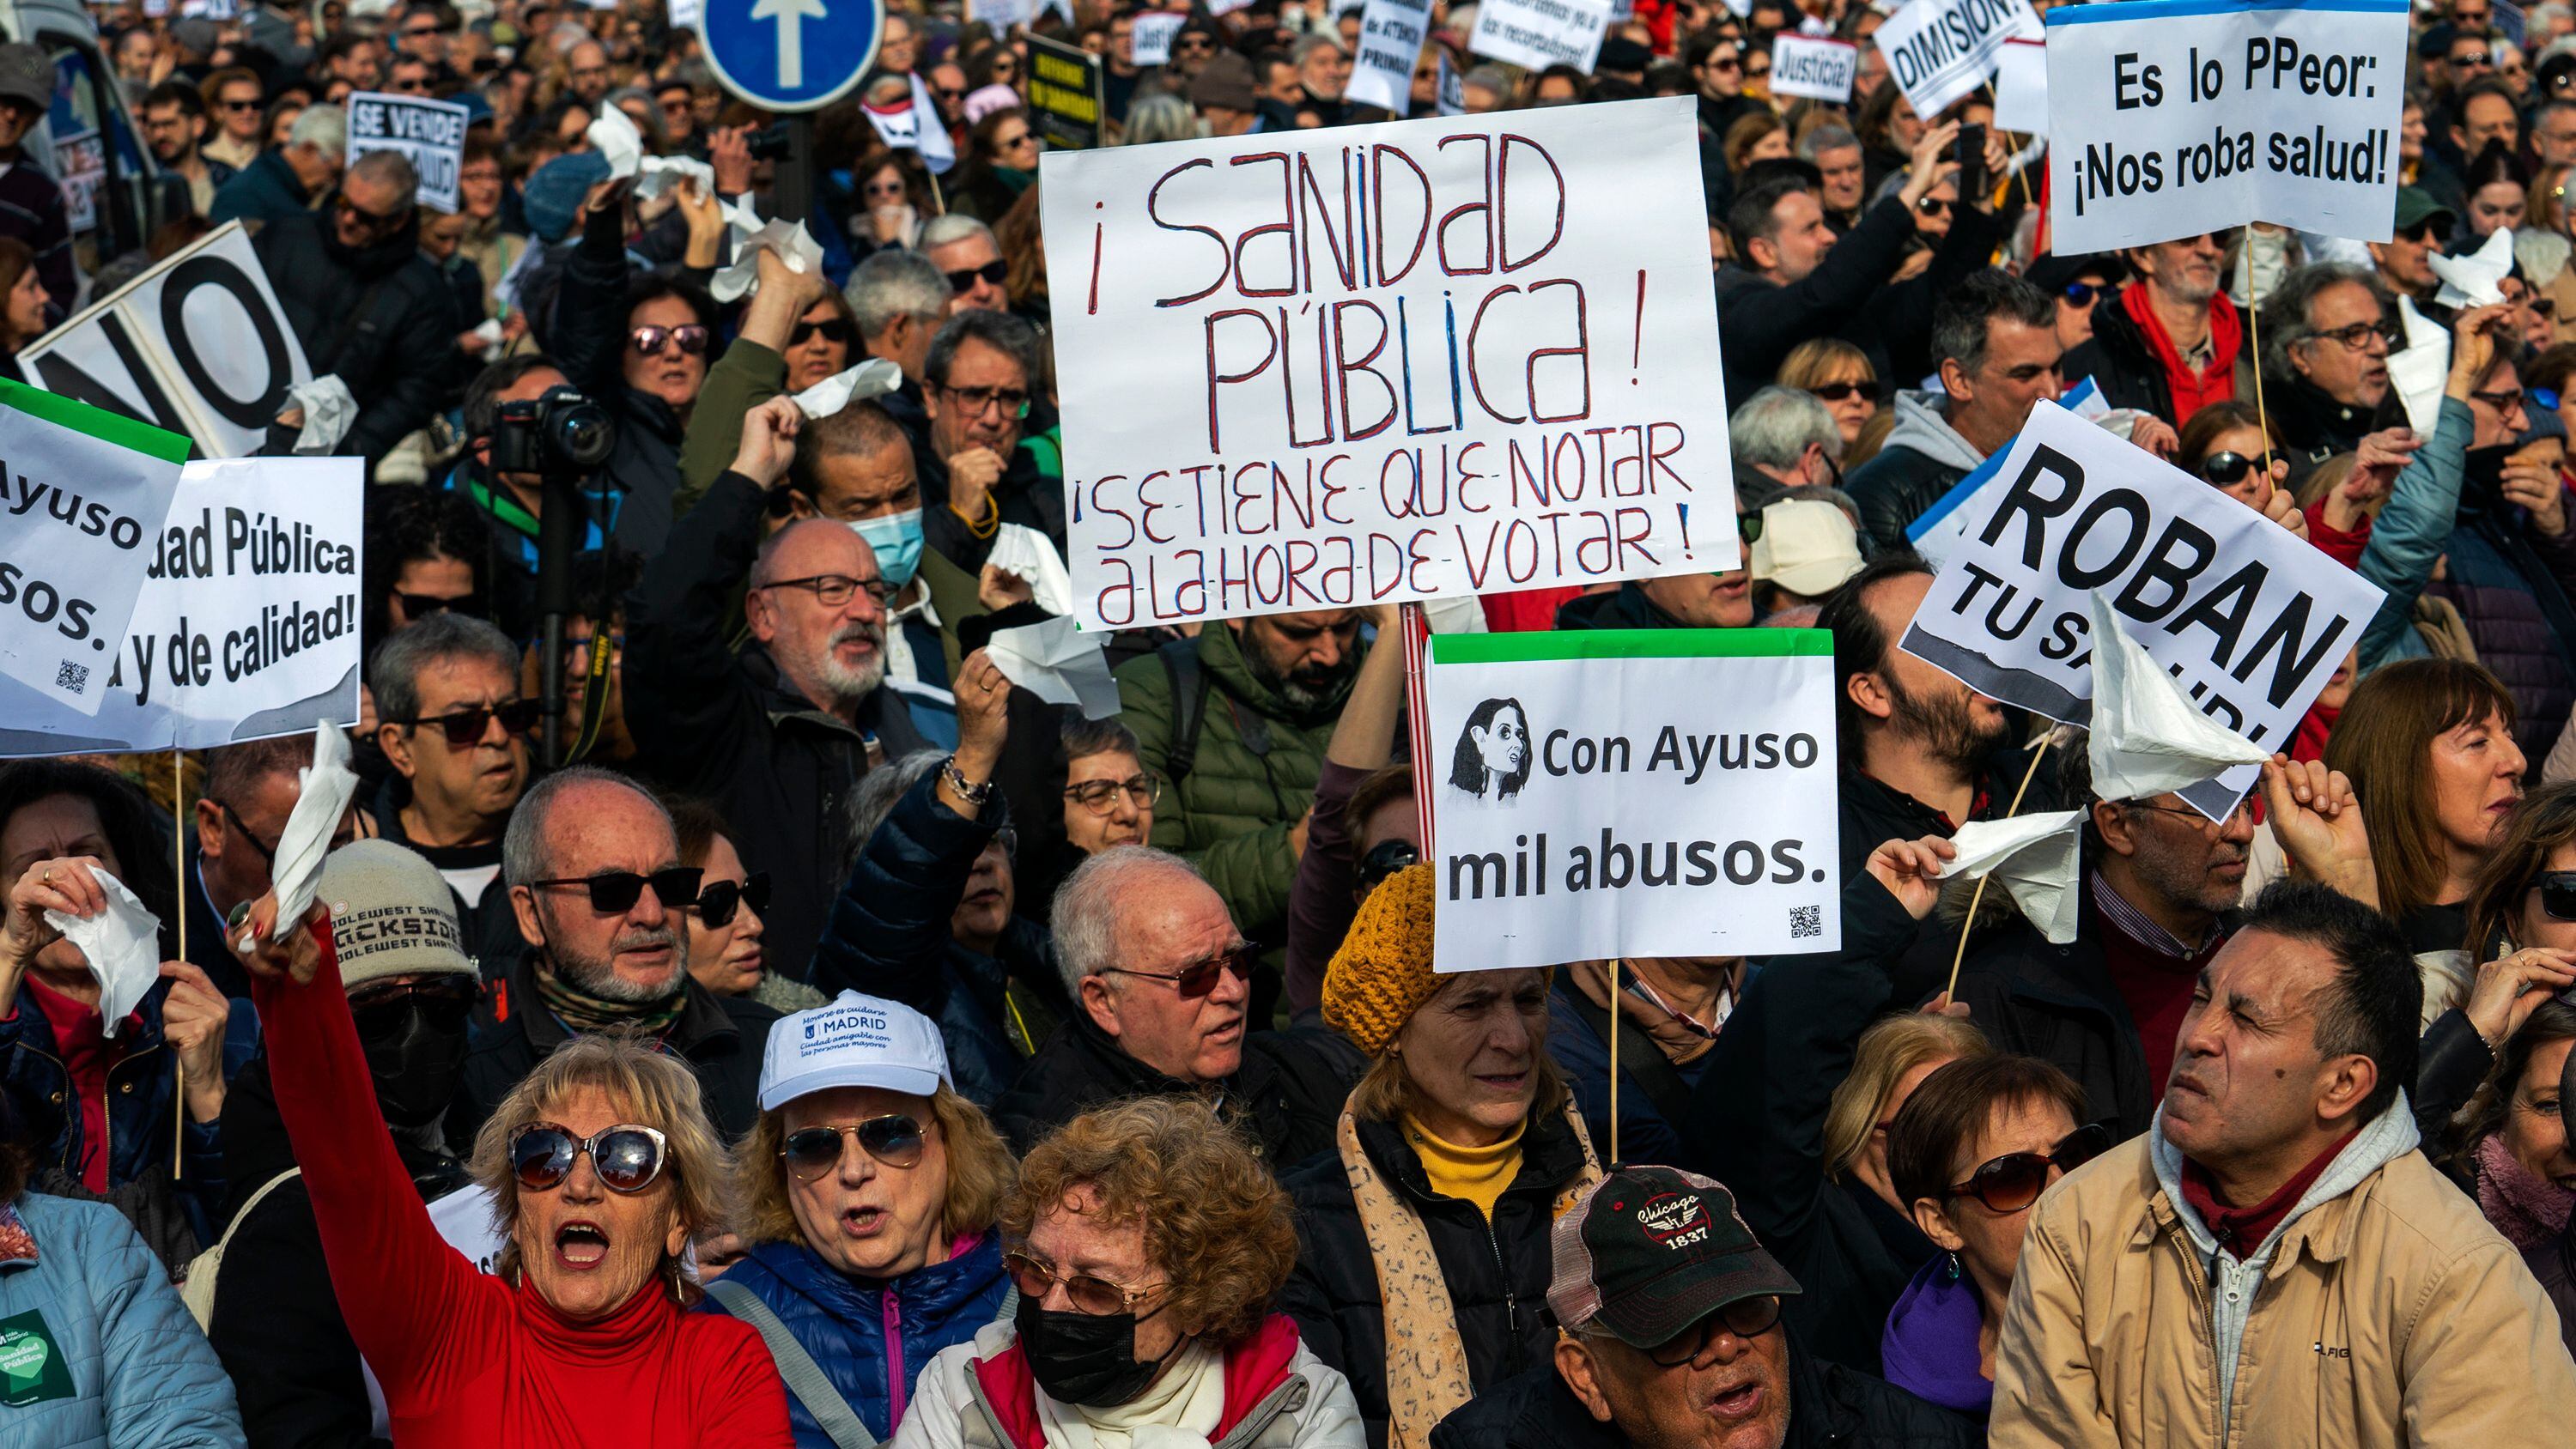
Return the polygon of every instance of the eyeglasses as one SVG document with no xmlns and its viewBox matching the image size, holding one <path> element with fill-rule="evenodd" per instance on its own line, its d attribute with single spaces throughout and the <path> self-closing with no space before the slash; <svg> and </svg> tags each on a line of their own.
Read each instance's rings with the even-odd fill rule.
<svg viewBox="0 0 2576 1449">
<path fill-rule="evenodd" d="M 2213 827 L 2207 816 L 2194 807 L 2158 805 L 2144 801 L 2132 800 L 2124 803 L 2124 808 L 2145 812 L 2170 814 L 2183 818 L 2191 824 L 2196 831 L 2205 833 Z M 2237 802 L 2225 821 L 2220 823 L 2221 828 L 2250 813 L 2253 807 L 2253 797 L 2249 795 Z"/>
<path fill-rule="evenodd" d="M 1035 147 L 1037 141 L 1032 132 L 1023 132 L 1016 136 L 1005 139 L 996 139 L 996 149 L 1005 151 L 1014 150 L 1024 145 Z"/>
<path fill-rule="evenodd" d="M 334 203 L 335 212 L 340 219 L 371 234 L 381 234 L 399 226 L 408 213 L 400 210 L 385 216 L 359 208 L 346 194 L 336 196 Z"/>
<path fill-rule="evenodd" d="M 962 101 L 966 93 L 962 88 L 931 88 L 931 95 L 939 102 L 952 104 Z"/>
<path fill-rule="evenodd" d="M 1112 967 L 1104 970 L 1109 974 L 1140 977 L 1170 983 L 1181 997 L 1191 999 L 1205 998 L 1216 988 L 1221 974 L 1232 974 L 1237 980 L 1249 982 L 1258 955 L 1249 944 L 1235 946 L 1226 952 L 1191 964 L 1174 973 L 1160 973 Z"/>
<path fill-rule="evenodd" d="M 508 1155 L 513 1176 L 522 1187 L 536 1192 L 553 1189 L 567 1179 L 577 1158 L 587 1153 L 603 1186 L 629 1196 L 646 1191 L 658 1177 L 665 1161 L 666 1139 L 661 1131 L 641 1125 L 617 1124 L 587 1138 L 574 1137 L 567 1129 L 546 1122 L 521 1128 L 510 1138 Z"/>
<path fill-rule="evenodd" d="M 867 1155 L 885 1166 L 905 1170 L 918 1165 L 924 1154 L 927 1136 L 921 1123 L 909 1115 L 888 1114 L 845 1125 L 815 1125 L 786 1134 L 779 1155 L 798 1182 L 813 1182 L 836 1168 L 842 1157 L 841 1139 L 845 1135 L 852 1137 Z"/>
<path fill-rule="evenodd" d="M 1213 53 L 1216 47 L 1212 38 L 1193 34 L 1179 37 L 1174 44 L 1174 48 L 1179 51 L 1202 53 Z"/>
<path fill-rule="evenodd" d="M 2556 920 L 2576 921 L 2576 871 L 2542 872 L 2528 888 L 2541 891 L 2541 905 L 2545 914 Z"/>
<path fill-rule="evenodd" d="M 415 621 L 435 613 L 454 612 L 462 615 L 478 617 L 483 613 L 483 598 L 478 592 L 455 596 L 438 596 L 395 591 L 392 597 L 401 604 L 406 617 Z"/>
<path fill-rule="evenodd" d="M 2231 451 L 2220 451 L 2207 456 L 2200 465 L 2200 472 L 2205 480 L 2220 486 L 2231 486 L 2240 482 L 2251 472 L 2259 470 L 2268 474 L 2277 455 L 2268 451 L 2256 457 L 2250 457 Z"/>
<path fill-rule="evenodd" d="M 1994 1213 L 2014 1213 L 2030 1206 L 2046 1187 L 2051 1166 L 2069 1174 L 2111 1147 L 2109 1131 L 2099 1123 L 2083 1126 L 2059 1141 L 2047 1154 L 2025 1152 L 2003 1155 L 1979 1165 L 1968 1181 L 1945 1188 L 1944 1197 L 1972 1197 Z"/>
<path fill-rule="evenodd" d="M 1873 380 L 1854 380 L 1819 384 L 1808 389 L 1812 395 L 1826 402 L 1839 402 L 1855 396 L 1873 403 L 1880 397 L 1880 385 Z"/>
<path fill-rule="evenodd" d="M 1940 198 L 1927 195 L 1918 200 L 1916 208 L 1920 214 L 1929 217 L 1947 216 L 1951 208 L 1951 203 Z"/>
<path fill-rule="evenodd" d="M 2092 307 L 2107 287 L 2098 284 L 2081 282 L 2068 283 L 2062 288 L 2061 295 L 2071 305 L 2079 309 Z"/>
<path fill-rule="evenodd" d="M 634 329 L 630 334 L 630 344 L 639 355 L 655 355 L 663 351 L 666 344 L 675 341 L 684 355 L 703 355 L 709 349 L 710 331 L 702 325 L 689 324 L 673 328 L 646 326 Z"/>
<path fill-rule="evenodd" d="M 431 980 L 365 987 L 350 997 L 350 1012 L 361 1039 L 385 1039 L 405 1030 L 415 1015 L 438 1031 L 455 1032 L 463 1027 L 477 999 L 480 985 L 474 976 L 446 975 Z"/>
<path fill-rule="evenodd" d="M 541 716 L 541 703 L 535 700 L 515 699 L 495 705 L 480 705 L 463 708 L 441 716 L 385 720 L 391 724 L 411 728 L 434 726 L 441 730 L 449 747 L 460 749 L 474 745 L 484 738 L 493 719 L 498 718 L 506 735 L 523 734 L 534 728 Z"/>
<path fill-rule="evenodd" d="M 1088 1273 L 1067 1273 L 1026 1253 L 1014 1251 L 1004 1253 L 1003 1262 L 1023 1302 L 1040 1303 L 1057 1284 L 1062 1284 L 1074 1311 L 1087 1316 L 1106 1316 L 1130 1310 L 1167 1285 L 1125 1286 Z"/>
<path fill-rule="evenodd" d="M 979 267 L 950 270 L 944 273 L 953 293 L 962 294 L 973 288 L 978 280 L 995 285 L 1004 285 L 1008 275 L 1007 261 L 996 259 Z"/>
<path fill-rule="evenodd" d="M 2387 323 L 2364 321 L 2338 328 L 2314 333 L 2315 338 L 2334 340 L 2349 351 L 2360 352 L 2367 350 L 2373 338 L 2389 341 L 2394 347 L 2394 340 L 2386 329 Z"/>
<path fill-rule="evenodd" d="M 1738 513 L 1737 520 L 1740 540 L 1747 545 L 1757 542 L 1763 535 L 1763 516 L 1759 510 L 1749 510 Z"/>
<path fill-rule="evenodd" d="M 2501 414 L 2515 410 L 2523 395 L 2519 388 L 2504 388 L 2484 391 L 2473 391 L 2467 395 L 2471 400 L 2484 403 Z"/>
<path fill-rule="evenodd" d="M 2557 300 L 2553 297 L 2533 296 L 2525 298 L 2525 305 L 2536 317 L 2549 318 L 2554 315 Z"/>
<path fill-rule="evenodd" d="M 863 590 L 881 607 L 889 603 L 900 592 L 900 588 L 880 578 L 863 580 L 844 575 L 826 574 L 778 581 L 756 587 L 765 588 L 796 588 L 810 591 L 824 608 L 839 608 L 848 603 L 856 591 Z"/>
<path fill-rule="evenodd" d="M 209 796 L 208 800 L 213 803 L 229 825 L 262 856 L 264 862 L 273 867 L 275 863 L 275 847 L 264 841 L 251 832 L 236 810 L 221 799 Z"/>
<path fill-rule="evenodd" d="M 1387 839 L 1373 846 L 1362 858 L 1355 876 L 1355 889 L 1358 897 L 1364 899 L 1389 876 L 1420 861 L 1420 849 L 1412 842 L 1401 839 Z"/>
<path fill-rule="evenodd" d="M 217 102 L 217 109 L 229 112 L 254 112 L 263 108 L 263 103 L 256 98 L 246 100 L 225 100 Z"/>
<path fill-rule="evenodd" d="M 693 905 L 703 924 L 711 928 L 721 928 L 731 923 L 742 904 L 748 903 L 756 913 L 764 914 L 768 911 L 772 890 L 770 877 L 764 872 L 755 872 L 741 882 L 721 881 L 705 883 Z"/>
<path fill-rule="evenodd" d="M 1153 806 L 1159 799 L 1162 788 L 1159 778 L 1146 773 L 1140 773 L 1123 780 L 1092 780 L 1062 790 L 1063 797 L 1076 801 L 1094 815 L 1106 816 L 1114 809 L 1115 801 L 1122 792 L 1140 811 Z"/>
<path fill-rule="evenodd" d="M 854 339 L 856 327 L 846 318 L 832 317 L 816 322 L 799 322 L 793 325 L 788 346 L 792 348 L 804 345 L 809 339 L 818 334 L 830 342 L 846 345 Z"/>
<path fill-rule="evenodd" d="M 2471 66 L 2482 67 L 2491 66 L 2491 56 L 2485 52 L 2468 52 L 2449 56 L 2449 64 L 2455 67 Z"/>
<path fill-rule="evenodd" d="M 970 416 L 980 416 L 989 408 L 998 406 L 1006 417 L 1024 418 L 1029 414 L 1030 396 L 1027 392 L 1015 389 L 988 387 L 953 388 L 943 384 L 937 384 L 942 392 L 959 401 Z"/>
<path fill-rule="evenodd" d="M 1662 1368 L 1677 1368 L 1707 1356 L 1721 1330 L 1741 1340 L 1750 1340 L 1768 1332 L 1778 1324 L 1783 1310 L 1779 1296 L 1766 1294 L 1735 1300 L 1710 1313 L 1665 1342 L 1644 1351 L 1651 1362 Z"/>
<path fill-rule="evenodd" d="M 585 889 L 591 909 L 602 914 L 622 914 L 634 908 L 648 884 L 664 909 L 684 909 L 698 902 L 701 895 L 702 867 L 667 867 L 647 875 L 629 871 L 610 871 L 584 877 L 539 879 L 525 883 L 533 889 Z"/>
</svg>

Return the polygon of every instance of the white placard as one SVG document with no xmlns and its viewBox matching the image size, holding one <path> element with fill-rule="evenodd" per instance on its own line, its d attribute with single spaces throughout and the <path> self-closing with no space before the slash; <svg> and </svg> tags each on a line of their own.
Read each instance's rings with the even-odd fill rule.
<svg viewBox="0 0 2576 1449">
<path fill-rule="evenodd" d="M 453 213 L 460 207 L 459 174 L 470 113 L 464 105 L 425 98 L 360 92 L 346 98 L 347 146 L 350 161 L 375 151 L 393 151 L 406 156 L 419 176 L 419 202 L 439 211 Z"/>
<path fill-rule="evenodd" d="M 1137 67 L 1160 66 L 1168 63 L 1174 39 L 1188 18 L 1184 13 L 1149 11 L 1135 15 L 1130 60 Z"/>
<path fill-rule="evenodd" d="M 178 486 L 186 439 L 16 382 L 0 382 L 0 679 L 38 711 L 85 719 L 99 712 L 110 693 L 108 676 L 124 646 L 151 550 Z"/>
<path fill-rule="evenodd" d="M 990 26 L 996 36 L 1006 36 L 1016 27 L 1025 27 L 1034 20 L 1036 11 L 1035 0 L 970 0 L 968 11 L 970 18 L 982 21 Z"/>
<path fill-rule="evenodd" d="M 2069 724 L 2087 721 L 2093 687 L 2088 594 L 2104 592 L 2131 632 L 2204 713 L 2259 746 L 2285 750 L 2303 715 L 2380 606 L 2382 590 L 2249 507 L 2053 403 L 2040 402 L 1992 481 L 1960 503 L 1965 523 L 1900 646 L 1991 697 Z M 2198 808 L 2220 815 L 2251 785 L 2256 769 L 2247 765 L 2185 794 Z"/>
<path fill-rule="evenodd" d="M 1467 114 L 1463 89 L 1464 75 L 1452 61 L 1448 50 L 1444 47 L 1437 54 L 1438 78 L 1437 114 L 1444 116 L 1457 116 Z"/>
<path fill-rule="evenodd" d="M 1773 39 L 1770 90 L 1774 96 L 1809 97 L 1839 104 L 1848 102 L 1857 68 L 1858 48 L 1847 42 L 1782 33 Z"/>
<path fill-rule="evenodd" d="M 1065 299 L 1054 314 L 1076 612 L 1087 628 L 1114 628 L 1736 568 L 1740 557 L 1692 100 L 1669 98 L 1046 155 L 1042 163 L 1048 263 Z"/>
<path fill-rule="evenodd" d="M 1912 0 L 1891 14 L 1871 39 L 1887 57 L 1892 77 L 1917 115 L 1930 120 L 1954 102 L 1980 88 L 1994 68 L 1998 51 L 2009 37 L 2040 38 L 2044 30 L 2027 0 Z"/>
<path fill-rule="evenodd" d="M 2369 0 L 2247 5 L 2228 0 L 2129 0 L 2052 9 L 2047 35 L 2052 247 L 2063 254 L 2104 251 L 2264 221 L 2330 236 L 2380 243 L 2392 233 L 2400 116 L 2409 68 L 2406 0 Z"/>
<path fill-rule="evenodd" d="M 268 426 L 286 406 L 289 387 L 313 380 L 299 341 L 286 321 L 245 230 L 232 221 L 184 251 L 165 259 L 17 354 L 25 376 L 42 387 L 190 437 L 203 457 L 241 457 L 265 445 Z"/>
<path fill-rule="evenodd" d="M 141 587 L 124 644 L 100 678 L 106 693 L 94 717 L 83 718 L 8 680 L 0 680 L 0 758 L 67 753 L 209 748 L 243 740 L 310 731 L 316 723 L 353 724 L 357 718 L 363 561 L 363 463 L 355 458 L 263 458 L 189 463 L 165 522 L 132 563 Z"/>
<path fill-rule="evenodd" d="M 2028 134 L 2045 134 L 2048 129 L 2047 92 L 2047 52 L 2045 42 L 2012 38 L 1998 53 L 1994 83 L 1996 95 L 1992 125 L 1998 130 Z"/>
<path fill-rule="evenodd" d="M 1352 75 L 1345 88 L 1345 100 L 1382 109 L 1401 119 L 1410 113 L 1412 76 L 1430 28 L 1431 0 L 1367 0 Z"/>
<path fill-rule="evenodd" d="M 1612 19 L 1612 0 L 1483 0 L 1469 45 L 1470 52 L 1536 71 L 1555 64 L 1569 65 L 1589 75 Z"/>
<path fill-rule="evenodd" d="M 1528 967 L 1611 957 L 1756 955 L 1840 949 L 1832 637 L 1817 630 L 1661 630 L 1432 636 L 1425 681 L 1433 819 L 1437 972 Z"/>
</svg>

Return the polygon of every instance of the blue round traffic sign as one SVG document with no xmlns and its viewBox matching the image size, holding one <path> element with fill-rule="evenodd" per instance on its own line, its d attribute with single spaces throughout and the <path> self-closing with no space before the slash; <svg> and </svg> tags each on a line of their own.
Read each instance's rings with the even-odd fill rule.
<svg viewBox="0 0 2576 1449">
<path fill-rule="evenodd" d="M 882 35 L 882 0 L 705 0 L 698 27 L 706 56 L 721 82 L 738 96 L 763 109 L 786 112 L 810 111 L 826 106 L 849 92 L 870 69 Z"/>
</svg>

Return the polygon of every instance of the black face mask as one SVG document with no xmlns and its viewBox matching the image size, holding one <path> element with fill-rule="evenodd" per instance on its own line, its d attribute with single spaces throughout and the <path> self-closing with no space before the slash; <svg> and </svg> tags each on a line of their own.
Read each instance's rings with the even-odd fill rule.
<svg viewBox="0 0 2576 1449">
<path fill-rule="evenodd" d="M 2490 493 L 2500 487 L 2502 469 L 2509 454 L 2515 450 L 2515 445 L 2509 443 L 2466 450 L 2463 456 L 2463 485 L 2480 486 Z"/>
<path fill-rule="evenodd" d="M 388 1125 L 400 1128 L 421 1128 L 437 1120 L 455 1098 L 468 1041 L 466 1028 L 446 1032 L 431 1025 L 417 1006 L 406 1013 L 406 1027 L 397 1035 L 361 1039 L 380 1109 Z"/>
<path fill-rule="evenodd" d="M 1020 1341 L 1037 1383 L 1056 1402 L 1105 1409 L 1129 1403 L 1147 1388 L 1168 1359 L 1190 1341 L 1180 1337 L 1161 1359 L 1139 1362 L 1134 1356 L 1134 1331 L 1139 1318 L 1133 1313 L 1094 1316 L 1067 1311 L 1049 1311 L 1023 1296 L 1016 1311 L 1015 1323 Z"/>
</svg>

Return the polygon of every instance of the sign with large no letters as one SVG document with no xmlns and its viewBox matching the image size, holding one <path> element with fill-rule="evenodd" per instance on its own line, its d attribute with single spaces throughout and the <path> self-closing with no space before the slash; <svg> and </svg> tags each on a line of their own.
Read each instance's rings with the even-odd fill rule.
<svg viewBox="0 0 2576 1449">
<path fill-rule="evenodd" d="M 1431 775 L 1436 971 L 1500 969 L 1629 956 L 1724 956 L 1836 950 L 1840 944 L 1832 637 L 1820 630 L 1748 629 L 1549 632 L 1431 636 L 1424 684 L 1430 757 L 1415 764 Z"/>
<path fill-rule="evenodd" d="M 2102 592 L 2135 638 L 2205 714 L 2259 746 L 2280 751 L 2382 602 L 2383 591 L 2237 500 L 2056 405 L 2038 403 L 1992 480 L 1959 503 L 1963 526 L 1900 646 L 1986 695 L 2066 723 L 2086 723 L 2094 690 L 2088 595 Z M 2183 794 L 2197 807 L 2221 817 L 2252 784 L 2256 768 L 2247 765 Z"/>
<path fill-rule="evenodd" d="M 1931 119 L 1953 103 L 1980 88 L 1994 71 L 2001 47 L 2014 36 L 2035 39 L 2043 34 L 2040 20 L 2026 0 L 1913 0 L 1892 13 L 1871 38 L 1888 60 L 1891 76 L 1918 116 Z"/>
<path fill-rule="evenodd" d="M 287 405 L 288 388 L 312 380 L 307 361 L 242 227 L 228 223 L 187 250 L 173 255 L 19 353 L 25 376 L 46 389 L 189 437 L 205 457 L 240 457 L 264 445 L 268 426 Z"/>
<path fill-rule="evenodd" d="M 1064 299 L 1054 315 L 1077 614 L 1089 628 L 1116 628 L 1735 568 L 1740 557 L 1692 101 L 1678 97 L 1051 155 L 1042 162 L 1049 269 Z"/>
<path fill-rule="evenodd" d="M 2122 3 L 2056 7 L 2047 20 L 2052 248 L 2066 254 L 2145 244 L 2261 221 L 2364 241 L 2386 241 L 2392 233 L 2400 122 L 2410 64 L 2406 0 L 2303 0 L 2247 5 L 2228 0 L 2126 0 Z"/>
</svg>

